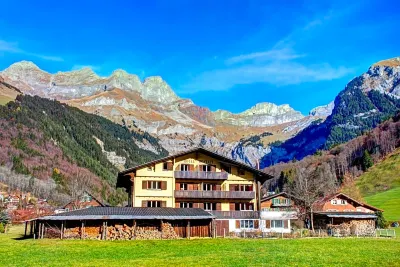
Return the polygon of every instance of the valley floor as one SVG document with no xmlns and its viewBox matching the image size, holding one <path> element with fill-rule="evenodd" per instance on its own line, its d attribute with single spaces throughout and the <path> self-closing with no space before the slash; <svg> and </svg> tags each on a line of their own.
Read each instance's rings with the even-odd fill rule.
<svg viewBox="0 0 400 267">
<path fill-rule="evenodd" d="M 140 241 L 103 241 L 59 240 L 18 240 L 21 234 L 22 227 L 13 227 L 8 234 L 0 234 L 0 266 L 7 266 L 289 266 L 400 266 L 400 239 L 341 238 L 283 240 L 219 239 L 175 240 Z"/>
</svg>

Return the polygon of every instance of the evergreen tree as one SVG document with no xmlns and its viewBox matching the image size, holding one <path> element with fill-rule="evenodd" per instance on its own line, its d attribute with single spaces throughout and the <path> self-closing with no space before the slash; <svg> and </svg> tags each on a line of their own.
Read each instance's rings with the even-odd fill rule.
<svg viewBox="0 0 400 267">
<path fill-rule="evenodd" d="M 370 168 L 373 164 L 373 161 L 368 151 L 366 150 L 365 149 L 363 154 L 362 161 L 362 167 L 364 171 L 365 171 Z"/>
</svg>

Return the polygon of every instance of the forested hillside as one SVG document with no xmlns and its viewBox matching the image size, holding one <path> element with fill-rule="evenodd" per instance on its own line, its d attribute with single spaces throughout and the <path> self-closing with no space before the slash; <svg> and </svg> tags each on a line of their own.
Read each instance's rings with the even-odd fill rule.
<svg viewBox="0 0 400 267">
<path fill-rule="evenodd" d="M 158 143 L 158 140 L 146 133 L 131 130 L 102 117 L 87 113 L 59 102 L 38 97 L 26 96 L 19 95 L 15 102 L 11 102 L 4 106 L 0 106 L 0 122 L 1 126 L 0 133 L 0 164 L 11 167 L 15 172 L 36 177 L 43 180 L 52 179 L 57 183 L 59 191 L 73 196 L 76 185 L 69 183 L 73 180 L 102 193 L 102 197 L 106 199 L 115 198 L 112 194 L 117 172 L 121 168 L 127 168 L 168 154 Z M 145 142 L 151 145 L 157 152 L 155 153 L 139 148 L 136 142 Z M 91 183 L 84 182 L 90 178 Z"/>
<path fill-rule="evenodd" d="M 400 109 L 400 99 L 376 90 L 363 91 L 362 88 L 366 82 L 364 76 L 359 76 L 351 81 L 341 93 L 335 99 L 335 106 L 330 116 L 324 122 L 316 122 L 311 125 L 292 138 L 277 146 L 271 146 L 271 152 L 264 156 L 260 163 L 262 167 L 267 167 L 280 162 L 288 162 L 294 159 L 299 160 L 320 150 L 326 150 L 334 146 L 348 141 L 362 134 L 378 125 L 378 124 L 395 115 Z"/>
<path fill-rule="evenodd" d="M 355 187 L 358 177 L 370 169 L 376 163 L 391 153 L 400 146 L 400 113 L 391 119 L 381 124 L 372 130 L 346 143 L 335 146 L 327 151 L 317 151 L 314 155 L 306 157 L 299 161 L 294 160 L 288 163 L 282 163 L 263 169 L 276 178 L 265 183 L 264 188 L 265 191 L 278 191 L 287 190 L 292 185 L 306 180 L 311 186 L 316 181 L 323 182 L 325 186 L 322 189 L 317 186 L 309 190 L 314 190 L 316 194 L 321 196 L 328 192 L 333 192 L 340 191 L 344 187 L 350 189 L 345 192 L 356 199 L 362 199 L 365 195 L 370 194 L 371 187 L 361 182 Z M 386 183 L 381 175 L 376 173 L 372 177 L 379 177 L 381 182 L 376 182 L 370 186 L 374 188 L 374 192 L 388 190 L 393 187 L 392 183 Z M 367 193 L 359 193 L 358 186 L 361 191 Z M 370 182 L 375 179 L 370 177 Z M 374 187 L 380 184 L 378 188 Z M 374 168 L 370 170 L 378 170 Z"/>
</svg>

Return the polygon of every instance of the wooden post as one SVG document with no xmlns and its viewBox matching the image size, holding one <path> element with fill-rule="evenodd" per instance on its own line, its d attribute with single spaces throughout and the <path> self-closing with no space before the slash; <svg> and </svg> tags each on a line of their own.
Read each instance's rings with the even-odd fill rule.
<svg viewBox="0 0 400 267">
<path fill-rule="evenodd" d="M 33 232 L 33 222 L 35 221 L 30 221 L 30 236 L 32 236 Z"/>
<path fill-rule="evenodd" d="M 39 229 L 38 234 L 38 239 L 41 239 L 42 229 L 42 224 L 43 223 L 39 222 L 39 226 L 38 229 L 39 227 L 38 231 Z"/>
<path fill-rule="evenodd" d="M 105 240 L 107 240 L 107 231 L 108 229 L 107 224 L 107 220 L 105 223 Z"/>
<path fill-rule="evenodd" d="M 28 236 L 27 235 L 27 231 L 28 221 L 26 221 L 25 224 L 25 228 L 24 237 Z"/>
<path fill-rule="evenodd" d="M 42 228 L 41 239 L 45 238 L 44 237 L 45 229 L 45 225 L 46 224 L 42 223 Z"/>
<path fill-rule="evenodd" d="M 64 223 L 62 220 L 61 224 L 60 233 L 60 239 L 63 239 L 63 233 L 64 227 Z"/>
<path fill-rule="evenodd" d="M 226 229 L 224 227 L 223 231 L 223 235 L 224 239 L 226 234 L 225 233 L 225 231 Z"/>
<path fill-rule="evenodd" d="M 190 238 L 190 220 L 188 220 L 187 223 L 186 235 L 189 240 Z"/>
<path fill-rule="evenodd" d="M 134 226 L 133 233 L 132 234 L 135 239 L 136 239 L 136 231 L 137 223 L 135 219 L 134 222 Z"/>
<path fill-rule="evenodd" d="M 81 226 L 81 239 L 84 239 L 84 221 L 82 221 Z"/>
</svg>

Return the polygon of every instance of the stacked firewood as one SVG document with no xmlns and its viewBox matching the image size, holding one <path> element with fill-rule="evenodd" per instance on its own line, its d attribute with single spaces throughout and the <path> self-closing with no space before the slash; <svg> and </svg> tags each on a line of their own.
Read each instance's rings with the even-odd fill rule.
<svg viewBox="0 0 400 267">
<path fill-rule="evenodd" d="M 172 225 L 168 223 L 162 223 L 161 229 L 162 235 L 162 239 L 177 239 L 179 237 L 175 231 Z"/>
<path fill-rule="evenodd" d="M 125 224 L 123 225 L 119 225 L 111 226 L 107 227 L 107 239 L 110 240 L 128 240 L 132 239 L 132 236 L 134 231 L 134 227 L 130 227 Z"/>
<path fill-rule="evenodd" d="M 81 236 L 80 227 L 76 227 L 74 228 L 69 228 L 65 229 L 64 236 L 64 238 L 69 239 L 79 239 Z"/>
<path fill-rule="evenodd" d="M 107 240 L 128 240 L 135 239 L 139 240 L 158 239 L 175 239 L 179 237 L 174 230 L 174 228 L 168 223 L 163 223 L 161 226 L 161 231 L 156 227 L 134 227 L 136 226 L 131 227 L 125 224 L 123 225 L 107 226 Z"/>
<path fill-rule="evenodd" d="M 332 230 L 332 235 L 339 236 L 352 236 L 350 235 L 359 236 L 374 236 L 375 234 L 375 226 L 374 221 L 370 220 L 354 220 L 349 222 L 340 224 L 341 225 L 328 225 L 328 228 Z"/>
</svg>

